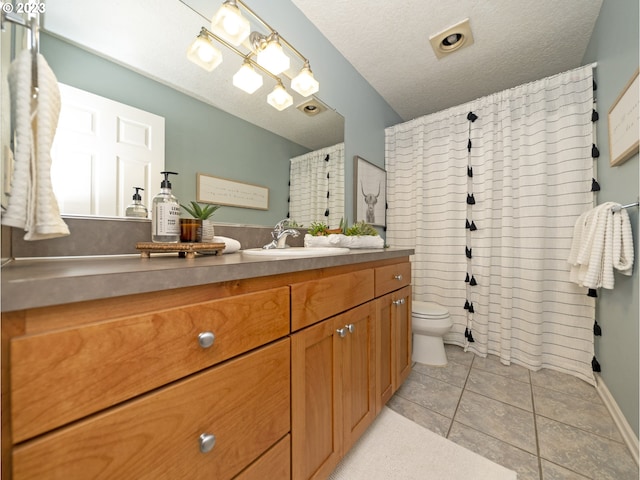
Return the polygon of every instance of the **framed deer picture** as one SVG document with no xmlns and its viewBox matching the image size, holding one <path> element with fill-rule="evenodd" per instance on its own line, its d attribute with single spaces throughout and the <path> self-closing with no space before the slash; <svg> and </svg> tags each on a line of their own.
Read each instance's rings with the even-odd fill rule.
<svg viewBox="0 0 640 480">
<path fill-rule="evenodd" d="M 359 156 L 354 156 L 354 163 L 355 170 L 354 175 L 355 182 L 354 189 L 354 193 L 356 209 L 356 222 L 364 221 L 369 224 L 383 227 L 386 226 L 386 171 L 383 169 L 372 164 Z"/>
</svg>

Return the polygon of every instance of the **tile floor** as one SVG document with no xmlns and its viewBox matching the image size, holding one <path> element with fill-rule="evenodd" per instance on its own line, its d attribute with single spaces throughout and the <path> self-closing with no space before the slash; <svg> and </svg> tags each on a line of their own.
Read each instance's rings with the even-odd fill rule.
<svg viewBox="0 0 640 480">
<path fill-rule="evenodd" d="M 534 372 L 516 365 L 503 366 L 494 355 L 484 359 L 453 345 L 445 345 L 449 362 L 446 367 L 432 367 L 416 363 L 408 379 L 388 403 L 390 408 L 431 430 L 493 461 L 517 472 L 519 480 L 639 480 L 638 467 L 626 447 L 612 419 L 594 387 L 576 378 L 550 370 Z"/>
</svg>

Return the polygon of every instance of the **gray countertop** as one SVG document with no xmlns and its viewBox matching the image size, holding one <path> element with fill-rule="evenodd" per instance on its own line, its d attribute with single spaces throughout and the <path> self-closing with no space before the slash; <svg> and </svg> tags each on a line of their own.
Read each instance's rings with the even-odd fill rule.
<svg viewBox="0 0 640 480">
<path fill-rule="evenodd" d="M 141 258 L 139 254 L 95 257 L 75 257 L 36 259 L 14 259 L 1 268 L 1 311 L 10 311 L 41 307 L 191 286 L 287 273 L 409 256 L 414 253 L 412 249 L 355 249 L 346 254 L 318 257 L 280 258 L 248 257 L 239 252 L 217 256 L 209 255 L 197 255 L 194 259 L 180 258 L 175 254 L 153 255 L 149 258 Z"/>
</svg>

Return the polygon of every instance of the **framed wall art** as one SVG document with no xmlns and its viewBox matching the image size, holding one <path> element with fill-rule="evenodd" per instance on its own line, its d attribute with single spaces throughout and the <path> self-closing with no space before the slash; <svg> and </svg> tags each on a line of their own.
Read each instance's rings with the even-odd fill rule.
<svg viewBox="0 0 640 480">
<path fill-rule="evenodd" d="M 640 125 L 639 124 L 640 113 L 639 108 L 639 80 L 638 76 L 640 70 L 636 70 L 634 74 L 614 103 L 609 111 L 608 117 L 609 135 L 610 161 L 610 166 L 616 166 L 622 164 L 633 155 L 639 151 Z"/>
<path fill-rule="evenodd" d="M 356 209 L 356 222 L 363 221 L 369 224 L 383 227 L 386 226 L 386 171 L 372 164 L 359 156 L 354 156 L 354 166 L 355 170 L 354 175 L 355 182 L 354 189 L 354 193 Z"/>
<path fill-rule="evenodd" d="M 208 203 L 262 210 L 268 210 L 269 204 L 269 188 L 261 186 L 227 179 L 201 173 L 197 173 L 196 196 L 198 202 Z"/>
</svg>

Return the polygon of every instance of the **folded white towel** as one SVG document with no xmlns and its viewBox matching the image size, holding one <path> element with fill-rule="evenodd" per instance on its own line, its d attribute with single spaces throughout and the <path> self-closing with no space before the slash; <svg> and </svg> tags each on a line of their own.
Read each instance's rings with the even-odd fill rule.
<svg viewBox="0 0 640 480">
<path fill-rule="evenodd" d="M 226 237 L 218 236 L 214 236 L 213 243 L 225 243 L 225 247 L 222 253 L 224 254 L 233 253 L 240 250 L 241 246 L 240 242 L 234 239 Z"/>
<path fill-rule="evenodd" d="M 2 216 L 2 224 L 26 230 L 25 240 L 39 240 L 69 235 L 69 229 L 61 218 L 51 181 L 51 149 L 57 126 L 61 103 L 57 79 L 42 55 L 37 54 L 38 86 L 38 95 L 36 99 L 32 99 L 32 53 L 24 49 L 12 63 L 8 76 L 15 127 L 15 163 L 10 196 L 6 213 Z"/>
</svg>

